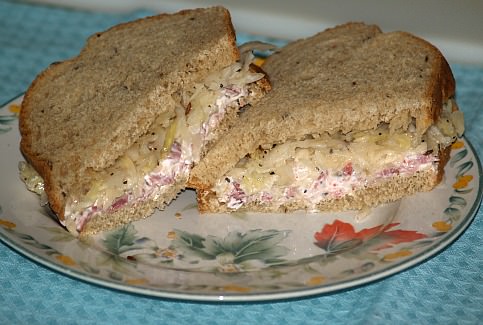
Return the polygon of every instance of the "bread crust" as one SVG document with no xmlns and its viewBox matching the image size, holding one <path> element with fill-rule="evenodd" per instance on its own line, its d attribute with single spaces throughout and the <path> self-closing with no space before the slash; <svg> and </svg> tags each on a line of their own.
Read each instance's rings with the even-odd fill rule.
<svg viewBox="0 0 483 325">
<path fill-rule="evenodd" d="M 21 108 L 19 116 L 19 129 L 21 137 L 20 146 L 20 150 L 27 162 L 33 166 L 33 167 L 44 180 L 44 189 L 49 199 L 49 203 L 50 207 L 60 220 L 64 220 L 63 205 L 64 200 L 57 194 L 60 193 L 52 180 L 52 164 L 47 160 L 40 158 L 36 152 L 32 149 L 32 141 L 33 135 L 29 127 L 26 123 L 33 108 L 30 98 L 40 80 L 49 72 L 53 65 L 62 64 L 60 63 L 54 63 L 49 66 L 49 68 L 41 72 L 34 80 L 25 94 L 21 104 Z"/>
</svg>

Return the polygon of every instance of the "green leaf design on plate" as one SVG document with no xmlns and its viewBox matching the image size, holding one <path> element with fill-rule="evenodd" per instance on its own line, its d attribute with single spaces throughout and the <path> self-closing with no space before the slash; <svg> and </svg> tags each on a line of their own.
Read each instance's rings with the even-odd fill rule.
<svg viewBox="0 0 483 325">
<path fill-rule="evenodd" d="M 456 205 L 457 206 L 465 207 L 467 204 L 466 200 L 464 198 L 457 196 L 451 196 L 449 199 L 450 205 L 452 206 Z"/>
<path fill-rule="evenodd" d="M 109 277 L 110 278 L 116 281 L 122 281 L 123 279 L 123 275 L 117 272 L 113 271 L 112 271 L 108 273 Z"/>
<path fill-rule="evenodd" d="M 462 160 L 468 153 L 467 149 L 463 149 L 457 153 L 451 158 L 450 165 L 452 167 L 458 162 Z"/>
<path fill-rule="evenodd" d="M 203 259 L 213 259 L 213 255 L 205 251 L 204 248 L 203 242 L 205 238 L 196 234 L 192 234 L 181 230 L 175 230 L 176 234 L 176 238 L 172 244 L 173 247 L 182 249 L 182 250 L 187 252 L 191 255 L 199 257 Z"/>
<path fill-rule="evenodd" d="M 454 191 L 459 194 L 467 194 L 473 191 L 473 188 L 468 188 L 470 189 L 455 189 Z"/>
<path fill-rule="evenodd" d="M 460 213 L 459 209 L 451 207 L 449 207 L 444 210 L 444 214 L 448 215 L 452 220 L 458 220 L 461 216 L 461 211 Z"/>
<path fill-rule="evenodd" d="M 405 249 L 409 249 L 413 250 L 418 249 L 425 247 L 434 243 L 436 238 L 445 234 L 444 232 L 438 232 L 433 236 L 427 239 L 425 239 L 415 242 L 409 246 L 405 246 Z"/>
<path fill-rule="evenodd" d="M 322 266 L 329 264 L 337 259 L 337 255 L 333 254 L 328 254 L 324 253 L 324 254 L 315 255 L 302 258 L 295 260 L 286 261 L 282 263 L 274 265 L 273 267 L 283 267 L 292 266 L 296 267 L 300 265 L 304 265 L 304 270 L 307 272 L 319 272 L 312 268 L 311 264 L 316 263 Z"/>
<path fill-rule="evenodd" d="M 38 228 L 40 228 L 44 229 L 53 235 L 54 236 L 50 238 L 50 241 L 55 242 L 70 242 L 74 241 L 78 243 L 80 247 L 81 246 L 85 246 L 85 243 L 81 241 L 78 241 L 78 238 L 73 235 L 65 229 L 61 227 L 57 226 L 58 227 L 50 227 L 42 226 Z"/>
<path fill-rule="evenodd" d="M 136 238 L 136 230 L 132 224 L 128 224 L 111 232 L 107 233 L 103 241 L 104 247 L 111 253 L 115 255 L 119 255 L 125 251 L 127 247 L 133 246 L 135 242 Z"/>
<path fill-rule="evenodd" d="M 17 120 L 17 116 L 15 114 L 11 114 L 13 115 L 0 116 L 0 134 L 3 134 L 9 132 L 12 128 L 12 127 L 8 125 L 12 124 L 12 123 Z M 5 126 L 7 127 L 2 127 Z"/>
<path fill-rule="evenodd" d="M 473 188 L 467 188 L 466 184 L 459 184 L 460 181 L 463 182 L 462 177 L 474 167 L 474 163 L 471 159 L 455 167 L 456 163 L 462 161 L 468 154 L 468 149 L 463 149 L 455 154 L 450 161 L 450 165 L 455 168 L 457 172 L 455 177 L 458 185 L 454 189 L 454 193 L 459 194 L 458 196 L 452 195 L 448 198 L 449 206 L 444 210 L 444 214 L 448 217 L 447 222 L 451 223 L 456 222 L 460 219 L 462 214 L 459 208 L 465 208 L 467 205 L 467 200 L 459 195 L 464 195 L 469 193 L 473 191 Z M 469 176 L 470 181 L 473 176 Z M 458 189 L 459 185 L 465 185 L 460 187 Z M 433 236 L 439 236 L 437 234 Z"/>
<path fill-rule="evenodd" d="M 40 250 L 44 253 L 49 256 L 58 256 L 62 255 L 61 253 L 52 247 L 48 245 L 42 243 L 32 236 L 28 234 L 22 233 L 12 229 L 8 229 L 7 231 L 11 233 L 25 244 L 32 247 Z M 0 215 L 2 211 L 0 206 Z"/>
<path fill-rule="evenodd" d="M 137 231 L 132 224 L 127 224 L 113 231 L 107 233 L 102 241 L 101 241 L 106 251 L 102 252 L 97 259 L 97 265 L 103 265 L 105 270 L 109 269 L 110 273 L 108 274 L 109 278 L 118 281 L 122 280 L 124 275 L 137 275 L 140 273 L 137 269 L 137 260 L 129 259 L 122 255 L 123 253 L 140 248 L 136 243 L 136 239 Z"/>
<path fill-rule="evenodd" d="M 46 250 L 51 250 L 52 248 L 50 246 L 40 243 L 36 241 L 34 241 L 31 243 L 31 247 L 32 246 L 39 249 Z"/>
<path fill-rule="evenodd" d="M 10 124 L 17 119 L 16 115 L 12 114 L 13 115 L 8 115 L 0 116 L 0 125 L 8 125 Z"/>
<path fill-rule="evenodd" d="M 27 234 L 19 233 L 17 233 L 17 237 L 24 241 L 25 242 L 35 242 L 35 239 L 31 236 Z"/>
<path fill-rule="evenodd" d="M 8 132 L 12 129 L 11 127 L 5 128 L 0 127 L 0 134 L 3 134 Z"/>
<path fill-rule="evenodd" d="M 207 260 L 216 260 L 220 265 L 239 264 L 253 260 L 263 261 L 265 264 L 276 263 L 282 263 L 280 257 L 285 256 L 289 250 L 285 247 L 278 244 L 288 236 L 289 231 L 267 230 L 256 229 L 243 233 L 236 231 L 229 233 L 223 238 L 210 235 L 205 238 L 199 235 L 190 233 L 180 230 L 175 230 L 177 236 L 171 245 L 176 249 L 182 251 L 187 255 L 195 256 Z"/>
<path fill-rule="evenodd" d="M 356 274 L 365 273 L 369 271 L 375 267 L 377 265 L 373 262 L 368 262 L 364 263 L 358 267 L 350 269 L 345 270 L 340 273 L 340 274 L 343 278 L 349 276 L 355 275 Z"/>
<path fill-rule="evenodd" d="M 473 162 L 472 161 L 468 161 L 458 166 L 457 169 L 458 171 L 456 175 L 457 178 L 462 176 L 470 170 L 471 170 L 473 166 Z"/>
</svg>

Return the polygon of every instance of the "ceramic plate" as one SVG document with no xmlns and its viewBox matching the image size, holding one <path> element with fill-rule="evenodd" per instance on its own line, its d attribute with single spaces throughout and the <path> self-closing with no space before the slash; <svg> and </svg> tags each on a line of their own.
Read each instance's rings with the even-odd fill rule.
<svg viewBox="0 0 483 325">
<path fill-rule="evenodd" d="M 478 208 L 482 196 L 481 165 L 471 145 L 463 138 L 453 145 L 444 181 L 432 192 L 419 194 L 365 213 L 279 214 L 262 215 L 241 213 L 229 215 L 198 215 L 194 192 L 186 191 L 163 212 L 158 212 L 149 218 L 97 236 L 84 243 L 68 233 L 40 206 L 38 196 L 27 191 L 18 176 L 17 165 L 22 158 L 19 149 L 18 117 L 20 97 L 0 108 L 0 177 L 2 184 L 0 191 L 0 237 L 7 245 L 40 263 L 64 274 L 92 283 L 125 291 L 160 297 L 207 301 L 253 301 L 292 298 L 330 292 L 363 284 L 400 272 L 434 255 L 452 242 L 468 227 Z"/>
</svg>

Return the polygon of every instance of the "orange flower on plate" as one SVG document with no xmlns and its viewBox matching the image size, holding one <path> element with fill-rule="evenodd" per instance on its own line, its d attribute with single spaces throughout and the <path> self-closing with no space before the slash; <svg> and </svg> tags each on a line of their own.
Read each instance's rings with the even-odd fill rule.
<svg viewBox="0 0 483 325">
<path fill-rule="evenodd" d="M 222 287 L 222 290 L 227 291 L 243 293 L 247 293 L 247 292 L 251 291 L 251 289 L 246 287 L 239 286 L 234 284 L 229 284 L 231 285 L 226 285 Z"/>
<path fill-rule="evenodd" d="M 0 226 L 1 226 L 7 229 L 12 229 L 16 227 L 16 224 L 12 222 L 6 220 L 0 219 Z"/>
<path fill-rule="evenodd" d="M 132 278 L 134 279 L 129 279 L 125 280 L 125 283 L 131 285 L 143 285 L 147 283 L 148 281 L 146 279 L 142 278 Z"/>
<path fill-rule="evenodd" d="M 432 224 L 432 226 L 433 228 L 440 232 L 447 232 L 452 229 L 452 225 L 450 223 L 443 221 L 437 221 Z"/>
<path fill-rule="evenodd" d="M 327 279 L 323 276 L 319 276 L 314 276 L 310 278 L 310 279 L 306 281 L 306 284 L 309 286 L 314 286 L 319 285 L 325 282 L 326 280 Z"/>
<path fill-rule="evenodd" d="M 21 108 L 21 106 L 17 104 L 12 104 L 9 106 L 9 110 L 10 112 L 16 114 L 14 115 L 19 115 Z"/>
<path fill-rule="evenodd" d="M 412 253 L 410 250 L 404 249 L 393 253 L 391 253 L 384 255 L 383 260 L 386 261 L 391 261 L 396 260 L 400 258 L 407 257 L 413 254 Z"/>
<path fill-rule="evenodd" d="M 175 231 L 169 231 L 167 235 L 167 237 L 169 240 L 173 240 L 177 238 L 176 233 Z"/>
<path fill-rule="evenodd" d="M 175 250 L 167 248 L 168 249 L 163 249 L 161 252 L 161 256 L 167 258 L 175 258 L 177 254 Z"/>
<path fill-rule="evenodd" d="M 55 258 L 65 265 L 70 266 L 75 266 L 76 264 L 76 263 L 71 257 L 64 255 L 59 255 Z"/>
<path fill-rule="evenodd" d="M 470 181 L 471 182 L 473 180 L 473 176 L 469 175 L 464 175 L 459 177 L 458 177 L 456 182 L 453 184 L 453 188 L 456 189 L 461 189 L 467 187 Z"/>
<path fill-rule="evenodd" d="M 464 147 L 464 143 L 461 141 L 456 141 L 456 142 L 452 144 L 451 148 L 454 149 L 460 149 Z"/>
</svg>

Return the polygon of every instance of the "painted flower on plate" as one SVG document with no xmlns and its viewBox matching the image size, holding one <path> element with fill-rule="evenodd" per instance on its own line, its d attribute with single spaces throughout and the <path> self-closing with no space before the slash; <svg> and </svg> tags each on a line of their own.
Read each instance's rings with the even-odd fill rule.
<svg viewBox="0 0 483 325">
<path fill-rule="evenodd" d="M 6 220 L 0 219 L 0 226 L 5 228 L 8 229 L 12 229 L 16 227 L 16 224 L 10 221 Z"/>
<path fill-rule="evenodd" d="M 177 235 L 171 246 L 178 251 L 182 251 L 185 256 L 194 260 L 205 260 L 216 261 L 218 271 L 226 273 L 232 273 L 253 268 L 257 268 L 263 265 L 271 265 L 279 263 L 283 261 L 281 258 L 287 254 L 289 250 L 285 247 L 278 244 L 288 236 L 289 231 L 265 230 L 255 229 L 257 230 L 250 230 L 244 233 L 236 231 L 231 232 L 222 238 L 211 235 L 205 237 L 180 230 L 175 230 Z"/>
<path fill-rule="evenodd" d="M 356 231 L 352 224 L 337 220 L 331 224 L 326 224 L 320 231 L 315 233 L 314 237 L 316 241 L 314 244 L 323 249 L 329 254 L 339 254 L 353 249 L 362 245 L 372 251 L 376 251 L 402 243 L 410 242 L 427 237 L 425 234 L 410 230 L 390 230 L 399 225 L 398 223 L 394 223 L 387 225 L 381 225 Z"/>
<path fill-rule="evenodd" d="M 11 114 L 7 115 L 0 115 L 0 134 L 5 133 L 11 130 L 12 128 L 12 124 L 18 119 L 18 115 L 20 111 L 20 106 L 16 104 L 13 104 L 9 106 L 9 110 Z"/>
</svg>

